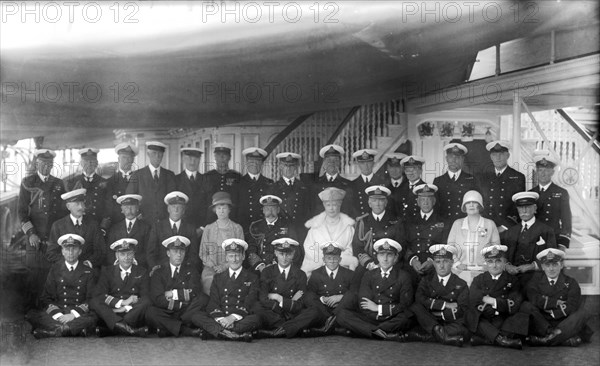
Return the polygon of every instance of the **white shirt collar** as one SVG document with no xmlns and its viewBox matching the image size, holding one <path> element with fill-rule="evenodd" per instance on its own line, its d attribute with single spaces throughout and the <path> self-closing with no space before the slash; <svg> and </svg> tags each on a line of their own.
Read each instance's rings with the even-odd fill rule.
<svg viewBox="0 0 600 366">
<path fill-rule="evenodd" d="M 448 282 L 450 277 L 451 273 L 449 274 L 444 277 L 440 277 L 438 274 L 437 278 L 438 276 L 438 281 L 439 283 L 442 279 L 443 280 L 443 284 L 446 285 L 447 285 Z"/>
<path fill-rule="evenodd" d="M 377 215 L 372 212 L 372 216 L 377 220 L 381 221 L 384 215 L 385 215 L 385 211 L 384 210 L 381 214 Z"/>
<path fill-rule="evenodd" d="M 543 186 L 541 185 L 539 185 L 540 191 L 541 189 L 548 190 L 549 186 L 553 183 L 551 182 L 549 182 L 549 183 Z"/>
<path fill-rule="evenodd" d="M 176 266 L 178 267 L 171 265 L 173 264 L 169 263 L 171 270 L 171 277 L 172 277 L 175 271 L 175 269 L 178 269 L 176 268 L 180 269 L 181 266 Z"/>
<path fill-rule="evenodd" d="M 68 215 L 70 216 L 71 220 L 73 223 L 73 225 L 77 225 L 78 223 L 82 223 L 82 217 L 78 219 L 79 218 L 75 218 L 72 214 Z"/>
<path fill-rule="evenodd" d="M 558 277 L 557 277 L 553 279 L 547 276 L 546 275 L 549 285 L 550 283 L 550 281 L 554 281 L 555 286 L 556 285 L 558 281 Z"/>
<path fill-rule="evenodd" d="M 127 227 L 131 221 L 132 225 L 132 226 L 136 224 L 135 223 L 137 219 L 137 217 L 132 218 L 134 219 L 128 220 L 130 219 L 126 219 L 125 218 L 126 222 Z"/>
<path fill-rule="evenodd" d="M 462 170 L 460 168 L 458 171 L 454 172 L 448 171 L 448 174 L 450 178 L 455 177 L 456 181 L 459 178 Z"/>
<path fill-rule="evenodd" d="M 131 170 L 127 171 L 127 172 L 123 170 L 120 168 L 119 167 L 119 172 L 124 176 L 129 176 L 131 175 L 133 171 Z"/>
<path fill-rule="evenodd" d="M 266 218 L 265 220 L 267 223 L 267 225 L 274 225 L 278 220 L 278 216 L 273 222 L 269 222 Z"/>
<path fill-rule="evenodd" d="M 327 173 L 326 172 L 326 177 L 328 181 L 333 179 L 334 181 L 337 178 L 338 174 L 337 172 L 335 175 L 330 175 Z"/>
<path fill-rule="evenodd" d="M 197 171 L 191 171 L 186 168 L 185 171 L 185 173 L 188 177 L 193 176 L 195 177 L 198 173 Z"/>
<path fill-rule="evenodd" d="M 120 271 L 128 274 L 131 274 L 131 271 L 132 267 L 129 267 L 127 270 L 123 269 L 119 264 L 119 267 Z"/>
<path fill-rule="evenodd" d="M 289 266 L 286 268 L 285 269 L 283 268 L 278 264 L 279 272 L 282 273 L 283 271 L 287 271 L 285 273 L 286 279 L 289 274 L 289 270 L 291 266 Z"/>
<path fill-rule="evenodd" d="M 366 175 L 361 174 L 361 176 L 363 180 L 364 183 L 368 178 L 369 183 L 370 182 L 371 182 L 373 178 L 374 173 L 370 173 L 372 174 Z"/>
<path fill-rule="evenodd" d="M 235 272 L 236 278 L 236 279 L 238 278 L 241 272 L 242 268 L 241 266 L 240 268 L 239 268 L 235 271 L 234 272 L 231 268 L 227 269 L 229 270 L 229 277 L 231 277 Z"/>
<path fill-rule="evenodd" d="M 84 178 L 90 179 L 94 179 L 93 178 L 95 175 L 95 173 L 90 174 L 92 175 L 87 175 L 84 171 L 82 174 Z"/>
<path fill-rule="evenodd" d="M 289 178 L 283 177 L 283 178 L 287 185 L 288 184 L 293 184 L 294 180 L 294 178 Z"/>
<path fill-rule="evenodd" d="M 162 167 L 155 168 L 152 164 L 148 164 L 148 166 L 150 170 L 152 176 L 154 176 L 154 173 L 156 170 L 159 177 L 161 172 L 160 169 Z"/>
<path fill-rule="evenodd" d="M 524 227 L 526 223 L 528 227 L 528 228 L 532 228 L 530 227 L 535 223 L 536 219 L 534 215 L 530 220 L 526 222 L 524 221 L 521 222 L 523 228 Z"/>
<path fill-rule="evenodd" d="M 180 229 L 181 221 L 182 220 L 180 220 L 176 222 L 172 220 L 169 217 L 170 225 L 171 229 L 173 225 L 177 225 L 176 226 L 178 230 Z"/>
<path fill-rule="evenodd" d="M 397 182 L 398 184 L 398 186 L 402 184 L 403 179 L 402 177 L 398 179 L 397 180 L 392 178 L 391 179 L 390 177 L 391 181 L 392 186 L 395 186 Z"/>
<path fill-rule="evenodd" d="M 420 214 L 422 218 L 424 214 L 425 216 L 425 220 L 428 220 L 431 215 L 432 215 L 433 211 L 433 210 L 428 213 L 424 213 L 421 209 L 420 212 Z"/>
<path fill-rule="evenodd" d="M 258 180 L 260 176 L 260 174 L 258 174 L 256 175 L 248 172 L 249 177 L 254 180 Z"/>
<path fill-rule="evenodd" d="M 413 182 L 409 181 L 408 184 L 409 182 L 409 186 L 413 186 L 417 185 L 417 184 L 421 179 L 420 177 L 418 178 Z"/>
<path fill-rule="evenodd" d="M 382 277 L 387 274 L 389 276 L 393 267 L 391 267 L 386 271 L 384 271 L 381 267 L 380 269 L 381 275 Z"/>
<path fill-rule="evenodd" d="M 503 169 L 499 170 L 496 167 L 495 170 L 496 175 L 498 175 L 498 173 L 502 174 L 507 168 L 509 166 L 505 166 Z"/>
<path fill-rule="evenodd" d="M 50 175 L 46 176 L 43 175 L 38 172 L 37 173 L 39 177 L 42 181 L 46 181 L 48 180 Z"/>
<path fill-rule="evenodd" d="M 495 276 L 491 275 L 491 276 L 493 280 L 498 280 L 502 274 L 501 272 L 500 274 L 499 274 Z"/>
<path fill-rule="evenodd" d="M 337 271 L 338 273 L 339 265 L 335 270 L 331 271 L 327 266 L 325 266 L 326 272 L 329 278 L 330 277 L 332 272 L 334 276 L 334 279 L 337 275 Z"/>
<path fill-rule="evenodd" d="M 69 271 L 72 266 L 74 271 L 76 268 L 77 270 L 78 262 L 78 261 L 73 264 L 70 264 L 65 261 L 65 264 Z"/>
</svg>

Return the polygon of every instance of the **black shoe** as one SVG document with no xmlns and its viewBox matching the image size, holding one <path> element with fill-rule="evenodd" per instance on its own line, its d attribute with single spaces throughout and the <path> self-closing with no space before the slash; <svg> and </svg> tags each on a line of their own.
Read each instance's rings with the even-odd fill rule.
<svg viewBox="0 0 600 366">
<path fill-rule="evenodd" d="M 182 324 L 180 332 L 180 336 L 193 337 L 203 338 L 204 337 L 204 333 L 202 329 L 198 328 L 193 328 L 183 325 Z"/>
<path fill-rule="evenodd" d="M 408 342 L 432 342 L 435 340 L 432 334 L 413 331 L 409 331 L 409 332 L 405 334 L 405 341 Z"/>
<path fill-rule="evenodd" d="M 147 326 L 143 326 L 145 327 L 134 328 L 134 332 L 135 336 L 144 338 L 148 336 L 149 332 L 149 328 Z"/>
<path fill-rule="evenodd" d="M 375 338 L 381 339 L 383 340 L 387 339 L 388 336 L 386 332 L 381 329 L 377 329 L 372 332 L 372 336 Z"/>
<path fill-rule="evenodd" d="M 487 345 L 491 345 L 494 343 L 486 339 L 482 337 L 475 335 L 473 335 L 470 339 L 470 344 L 473 346 Z"/>
<path fill-rule="evenodd" d="M 160 328 L 158 328 L 156 329 L 156 333 L 160 339 L 161 338 L 162 338 L 171 336 L 171 333 L 167 331 Z"/>
<path fill-rule="evenodd" d="M 495 339 L 495 344 L 496 344 L 502 347 L 517 349 L 521 350 L 522 348 L 522 343 L 520 339 L 513 339 L 499 334 Z"/>
<path fill-rule="evenodd" d="M 123 322 L 117 322 L 114 327 L 113 330 L 115 334 L 130 336 L 135 336 L 135 330 L 129 325 Z"/>
<path fill-rule="evenodd" d="M 581 337 L 579 336 L 575 336 L 568 339 L 561 344 L 563 346 L 573 347 L 577 347 L 582 344 L 583 341 Z"/>
<path fill-rule="evenodd" d="M 406 342 L 406 338 L 404 334 L 400 333 L 387 333 L 387 338 L 384 340 L 391 341 L 399 342 L 403 343 Z"/>
<path fill-rule="evenodd" d="M 541 337 L 532 335 L 527 338 L 527 343 L 531 346 L 548 346 L 549 341 L 548 343 L 547 337 Z"/>
<path fill-rule="evenodd" d="M 95 335 L 95 328 L 83 328 L 78 334 L 78 336 L 83 337 L 90 337 L 93 335 Z"/>
<path fill-rule="evenodd" d="M 463 336 L 447 336 L 444 341 L 443 344 L 448 345 L 459 347 L 462 347 L 464 340 Z"/>
<path fill-rule="evenodd" d="M 336 335 L 351 337 L 354 337 L 354 334 L 349 330 L 345 328 L 337 327 L 336 326 L 333 333 Z"/>
<path fill-rule="evenodd" d="M 37 339 L 49 338 L 54 337 L 61 337 L 62 333 L 61 328 L 56 328 L 52 330 L 50 330 L 38 328 L 33 330 L 33 336 Z"/>
<path fill-rule="evenodd" d="M 97 326 L 95 329 L 95 332 L 96 336 L 101 338 L 113 335 L 113 333 L 109 328 L 101 326 Z"/>
<path fill-rule="evenodd" d="M 439 325 L 435 325 L 433 329 L 433 335 L 436 341 L 440 343 L 443 343 L 445 338 L 447 337 L 444 327 L 438 324 Z"/>
</svg>

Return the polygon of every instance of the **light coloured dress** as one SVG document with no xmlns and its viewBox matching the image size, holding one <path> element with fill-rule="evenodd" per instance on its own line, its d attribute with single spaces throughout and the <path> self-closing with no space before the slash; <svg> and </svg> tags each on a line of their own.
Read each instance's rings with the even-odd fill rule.
<svg viewBox="0 0 600 366">
<path fill-rule="evenodd" d="M 336 225 L 327 225 L 325 220 L 327 213 L 323 212 L 307 221 L 305 225 L 309 230 L 303 245 L 305 253 L 304 259 L 301 268 L 309 277 L 313 270 L 317 269 L 323 265 L 323 256 L 320 244 L 330 241 L 336 241 L 343 249 L 341 257 L 340 265 L 353 270 L 358 266 L 358 260 L 353 254 L 352 245 L 352 240 L 354 233 L 354 227 L 355 221 L 347 215 L 340 213 L 340 219 Z"/>
<path fill-rule="evenodd" d="M 230 220 L 228 224 L 223 228 L 219 228 L 216 221 L 206 226 L 203 232 L 200 245 L 199 256 L 203 263 L 203 270 L 201 275 L 203 287 L 203 291 L 207 294 L 210 294 L 210 288 L 213 278 L 216 273 L 214 267 L 226 263 L 225 258 L 225 253 L 221 245 L 224 240 L 232 238 L 244 239 L 243 229 L 240 225 Z"/>
</svg>

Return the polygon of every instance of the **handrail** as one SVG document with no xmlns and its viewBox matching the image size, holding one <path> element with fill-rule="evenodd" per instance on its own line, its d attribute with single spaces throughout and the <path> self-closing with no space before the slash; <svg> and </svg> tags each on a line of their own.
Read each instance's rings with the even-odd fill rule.
<svg viewBox="0 0 600 366">
<path fill-rule="evenodd" d="M 305 121 L 314 114 L 314 112 L 308 114 L 302 115 L 298 117 L 292 122 L 283 130 L 265 147 L 265 151 L 269 154 L 291 133 Z"/>
<path fill-rule="evenodd" d="M 592 138 L 579 124 L 579 123 L 574 120 L 569 116 L 567 112 L 560 108 L 556 110 L 567 123 L 569 123 L 574 130 L 588 143 Z M 592 147 L 596 152 L 596 153 L 600 154 L 600 148 L 597 141 L 594 141 Z"/>
</svg>

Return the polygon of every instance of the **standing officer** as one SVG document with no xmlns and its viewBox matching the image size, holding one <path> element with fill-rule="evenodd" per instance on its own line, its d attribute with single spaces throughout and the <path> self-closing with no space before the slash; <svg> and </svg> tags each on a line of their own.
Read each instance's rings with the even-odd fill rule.
<svg viewBox="0 0 600 366">
<path fill-rule="evenodd" d="M 304 223 L 310 218 L 310 206 L 312 198 L 310 196 L 311 190 L 297 176 L 301 157 L 299 154 L 288 152 L 283 152 L 276 155 L 278 160 L 281 177 L 273 185 L 273 195 L 281 198 L 281 216 L 286 218 L 294 228 L 298 237 L 296 238 L 299 242 L 303 242 L 307 233 Z"/>
<path fill-rule="evenodd" d="M 353 255 L 357 257 L 360 265 L 356 270 L 355 279 L 356 284 L 359 285 L 362 277 L 365 272 L 377 267 L 376 252 L 373 247 L 374 243 L 383 238 L 389 238 L 398 242 L 404 242 L 405 238 L 403 225 L 398 220 L 387 208 L 388 202 L 388 198 L 391 192 L 389 189 L 383 186 L 374 185 L 365 189 L 365 192 L 368 197 L 368 204 L 370 208 L 370 213 L 357 217 L 355 233 L 352 242 Z"/>
<path fill-rule="evenodd" d="M 151 302 L 149 295 L 149 279 L 147 270 L 137 265 L 134 256 L 138 243 L 137 239 L 123 238 L 111 243 L 110 248 L 116 258 L 117 262 L 113 265 L 104 267 L 94 290 L 94 296 L 90 303 L 91 307 L 106 324 L 108 331 L 102 327 L 96 327 L 96 335 L 103 336 L 112 333 L 123 335 L 144 337 L 148 335 L 148 327 L 144 326 L 145 313 Z"/>
<path fill-rule="evenodd" d="M 204 311 L 209 299 L 207 295 L 202 292 L 200 273 L 196 267 L 188 265 L 185 260 L 186 254 L 186 249 L 190 244 L 189 238 L 175 235 L 164 240 L 162 244 L 166 249 L 168 260 L 168 264 L 160 267 L 150 275 L 150 294 L 153 304 L 146 312 L 146 321 L 151 330 L 156 330 L 159 337 L 174 336 L 184 336 L 203 337 L 202 329 L 193 329 L 186 325 L 191 323 L 192 316 L 199 311 Z"/>
<path fill-rule="evenodd" d="M 391 192 L 389 197 L 388 208 L 396 217 L 399 214 L 395 212 L 396 202 L 401 202 L 402 200 L 400 196 L 401 192 L 400 187 L 403 184 L 407 184 L 407 180 L 404 174 L 403 168 L 400 161 L 408 155 L 401 153 L 393 153 L 391 154 L 386 154 L 386 167 L 389 178 L 386 182 L 386 186 Z"/>
<path fill-rule="evenodd" d="M 166 206 L 161 199 L 168 193 L 176 190 L 176 184 L 175 175 L 171 170 L 161 167 L 161 163 L 167 146 L 165 144 L 155 141 L 146 142 L 147 153 L 150 163 L 145 167 L 134 172 L 132 175 L 127 188 L 127 194 L 140 194 L 143 198 L 140 207 L 141 215 L 148 223 L 152 225 L 167 216 Z"/>
<path fill-rule="evenodd" d="M 84 215 L 85 211 L 85 200 L 86 190 L 82 188 L 62 194 L 61 197 L 65 202 L 70 214 L 54 222 L 51 229 L 48 241 L 48 247 L 46 257 L 49 262 L 54 263 L 62 260 L 61 249 L 58 243 L 58 239 L 64 235 L 70 233 L 74 233 L 84 238 L 86 245 L 82 249 L 79 258 L 83 264 L 91 268 L 98 269 L 103 264 L 105 256 L 104 252 L 105 246 L 105 241 L 97 222 L 90 218 Z"/>
<path fill-rule="evenodd" d="M 61 196 L 65 191 L 63 183 L 60 179 L 50 175 L 55 155 L 54 151 L 46 149 L 34 150 L 36 172 L 24 178 L 21 183 L 18 204 L 18 217 L 21 223 L 22 230 L 28 237 L 25 253 L 26 264 L 30 271 L 26 278 L 27 307 L 35 307 L 47 277 L 49 267 L 45 258 L 48 238 L 52 224 L 67 213 L 62 201 Z"/>
<path fill-rule="evenodd" d="M 431 258 L 430 247 L 434 244 L 446 242 L 449 232 L 449 226 L 445 225 L 443 220 L 435 211 L 435 192 L 439 190 L 435 185 L 429 184 L 423 184 L 413 188 L 413 194 L 417 196 L 417 204 L 419 208 L 419 212 L 413 219 L 409 220 L 405 223 L 405 230 L 407 247 L 406 256 L 407 263 L 420 275 L 425 275 L 432 272 L 433 268 L 433 263 Z"/>
<path fill-rule="evenodd" d="M 564 250 L 569 247 L 571 234 L 572 220 L 569 195 L 567 190 L 553 183 L 552 178 L 557 161 L 549 153 L 546 155 L 537 155 L 533 158 L 535 159 L 538 184 L 530 190 L 539 194 L 537 214 L 538 219 L 552 228 L 556 238 L 557 245 L 562 246 Z"/>
<path fill-rule="evenodd" d="M 326 188 L 333 187 L 346 191 L 346 201 L 345 199 L 340 210 L 352 218 L 356 217 L 353 208 L 354 195 L 348 179 L 341 177 L 340 173 L 341 169 L 341 162 L 342 156 L 345 152 L 341 146 L 337 145 L 327 145 L 319 151 L 320 158 L 323 158 L 323 167 L 325 174 L 316 179 L 312 186 L 311 195 L 311 205 L 312 213 L 311 217 L 316 215 L 324 210 L 322 203 L 317 195 Z"/>
<path fill-rule="evenodd" d="M 181 149 L 184 170 L 180 174 L 176 175 L 176 190 L 182 192 L 188 196 L 189 200 L 184 219 L 195 227 L 199 237 L 201 234 L 201 227 L 205 224 L 206 207 L 208 206 L 207 199 L 206 190 L 203 183 L 203 178 L 199 171 L 199 167 L 202 151 L 197 148 L 186 147 Z"/>
<path fill-rule="evenodd" d="M 164 201 L 167 206 L 168 218 L 163 219 L 153 225 L 150 233 L 147 250 L 147 261 L 149 270 L 153 271 L 157 269 L 156 267 L 162 265 L 164 266 L 168 260 L 167 251 L 160 246 L 162 242 L 172 236 L 182 236 L 188 239 L 189 243 L 186 255 L 186 261 L 197 269 L 201 274 L 202 266 L 199 254 L 199 249 L 200 243 L 194 226 L 188 222 L 182 220 L 186 211 L 186 205 L 189 200 L 188 196 L 181 192 L 177 191 L 169 192 L 164 198 Z"/>
<path fill-rule="evenodd" d="M 96 324 L 97 318 L 95 312 L 90 312 L 88 304 L 92 297 L 92 291 L 94 284 L 94 276 L 91 269 L 79 262 L 79 256 L 82 252 L 81 246 L 85 244 L 84 238 L 74 233 L 68 233 L 57 238 L 57 245 L 62 248 L 62 260 L 56 262 L 51 268 L 45 283 L 41 299 L 45 309 L 41 311 L 30 311 L 25 318 L 30 322 L 33 328 L 33 334 L 36 339 L 52 337 L 71 336 L 89 336 Z"/>
<path fill-rule="evenodd" d="M 400 185 L 396 194 L 395 205 L 394 211 L 397 217 L 403 221 L 411 220 L 417 215 L 418 207 L 416 197 L 412 194 L 414 186 L 415 187 L 426 183 L 421 179 L 422 171 L 422 167 L 425 162 L 425 159 L 419 156 L 411 155 L 402 159 L 401 163 L 404 172 L 407 178 L 407 183 L 403 185 Z"/>
<path fill-rule="evenodd" d="M 272 195 L 267 195 L 260 198 L 259 202 L 262 206 L 264 218 L 250 223 L 248 235 L 243 236 L 248 239 L 247 263 L 251 269 L 261 272 L 267 266 L 276 263 L 276 260 L 273 247 L 270 243 L 279 238 L 286 237 L 292 237 L 294 230 L 290 230 L 290 226 L 285 218 L 279 216 L 281 200 L 279 197 Z M 296 255 L 293 262 L 300 266 L 303 259 L 303 255 Z"/>
<path fill-rule="evenodd" d="M 205 311 L 195 313 L 191 318 L 193 324 L 201 328 L 213 337 L 230 340 L 251 342 L 252 338 L 251 332 L 257 330 L 260 326 L 260 317 L 253 313 L 258 303 L 259 279 L 256 274 L 242 267 L 245 251 L 249 245 L 243 240 L 232 238 L 223 241 L 221 245 L 226 254 L 226 261 L 228 265 L 228 271 L 224 271 L 215 275 L 210 288 L 210 300 Z"/>
<path fill-rule="evenodd" d="M 467 173 L 462 171 L 465 156 L 469 151 L 464 145 L 457 143 L 449 143 L 444 148 L 446 155 L 446 161 L 448 165 L 448 170 L 446 174 L 436 177 L 432 183 L 438 187 L 437 196 L 437 205 L 438 213 L 447 226 L 451 227 L 454 221 L 465 216 L 465 213 L 461 210 L 462 204 L 462 198 L 466 192 L 473 190 L 477 190 L 474 177 Z"/>
<path fill-rule="evenodd" d="M 509 228 L 518 222 L 518 215 L 516 207 L 511 200 L 512 195 L 525 190 L 525 175 L 508 166 L 509 151 L 511 147 L 510 143 L 506 141 L 494 141 L 486 144 L 486 149 L 490 152 L 490 156 L 493 164 L 493 168 L 490 167 L 484 171 L 478 185 L 483 197 L 485 210 L 483 216 L 494 221 L 498 227 L 500 235 Z"/>
<path fill-rule="evenodd" d="M 113 243 L 122 238 L 131 238 L 137 240 L 136 251 L 137 254 L 136 259 L 139 265 L 149 270 L 146 255 L 150 236 L 151 226 L 142 219 L 138 218 L 139 206 L 142 199 L 141 195 L 135 195 L 124 195 L 117 198 L 116 201 L 120 206 L 124 216 L 124 220 L 117 222 L 112 225 L 108 235 L 107 243 Z M 105 250 L 107 254 L 105 265 L 112 266 L 115 260 L 114 255 L 111 250 Z"/>
<path fill-rule="evenodd" d="M 354 333 L 364 337 L 394 341 L 405 342 L 404 332 L 410 328 L 411 324 L 409 308 L 413 302 L 413 289 L 409 274 L 394 265 L 399 261 L 402 246 L 394 240 L 387 238 L 383 238 L 374 243 L 374 249 L 377 253 L 377 259 L 379 263 L 379 267 L 368 272 L 363 276 L 358 295 L 360 306 L 360 313 L 347 309 L 342 309 L 338 314 L 338 324 Z"/>
<path fill-rule="evenodd" d="M 96 221 L 105 235 L 110 227 L 110 221 L 105 220 L 107 209 L 107 204 L 110 192 L 108 188 L 108 181 L 104 178 L 95 173 L 98 166 L 97 154 L 99 150 L 95 148 L 85 148 L 78 150 L 81 158 L 80 164 L 82 168 L 82 174 L 76 175 L 70 179 L 65 181 L 65 186 L 67 191 L 71 191 L 75 189 L 82 188 L 86 188 L 85 204 L 86 210 L 85 215 Z"/>
<path fill-rule="evenodd" d="M 535 259 L 537 254 L 548 248 L 556 248 L 555 235 L 550 227 L 536 219 L 535 215 L 537 208 L 537 202 L 539 195 L 534 192 L 520 192 L 512 196 L 518 211 L 522 223 L 513 225 L 505 234 L 505 238 L 502 242 L 508 246 L 508 258 L 509 264 L 505 267 L 509 273 L 517 276 L 520 280 L 523 289 L 536 271 L 541 270 Z"/>
<path fill-rule="evenodd" d="M 355 151 L 352 155 L 360 170 L 360 176 L 350 182 L 350 188 L 354 191 L 355 197 L 353 204 L 353 211 L 355 214 L 354 218 L 368 213 L 371 211 L 368 204 L 368 200 L 369 198 L 365 191 L 369 186 L 380 185 L 384 184 L 383 180 L 374 176 L 373 169 L 374 163 L 374 159 L 377 154 L 377 150 L 366 149 Z"/>
<path fill-rule="evenodd" d="M 464 315 L 468 308 L 469 298 L 469 290 L 465 281 L 452 273 L 453 257 L 457 250 L 454 246 L 442 244 L 432 245 L 429 250 L 433 257 L 435 272 L 421 279 L 415 297 L 415 301 L 410 309 L 415 315 L 420 326 L 425 330 L 426 334 L 415 332 L 408 332 L 407 340 L 436 341 L 443 344 L 461 347 L 469 332 L 465 326 Z"/>
<path fill-rule="evenodd" d="M 233 200 L 236 204 L 235 209 L 234 220 L 241 225 L 245 231 L 251 223 L 262 218 L 262 208 L 259 202 L 260 197 L 265 195 L 269 186 L 274 182 L 270 179 L 265 177 L 261 174 L 264 160 L 268 155 L 266 151 L 257 147 L 253 147 L 243 150 L 242 155 L 245 156 L 246 162 L 247 174 L 242 176 L 236 190 Z"/>
<path fill-rule="evenodd" d="M 108 178 L 108 189 L 109 191 L 107 201 L 106 217 L 110 219 L 111 225 L 122 220 L 123 216 L 121 206 L 114 201 L 119 197 L 126 194 L 127 187 L 133 171 L 133 164 L 135 157 L 138 153 L 138 148 L 130 143 L 122 142 L 115 147 L 115 151 L 118 156 L 118 166 L 116 171 L 112 177 Z"/>
<path fill-rule="evenodd" d="M 220 142 L 215 143 L 213 152 L 215 160 L 216 168 L 207 172 L 204 176 L 208 191 L 207 192 L 207 197 L 212 197 L 216 192 L 225 191 L 233 195 L 235 189 L 242 176 L 238 171 L 229 168 L 229 163 L 231 159 L 231 155 L 232 147 L 225 143 Z M 215 221 L 207 218 L 209 222 Z"/>
</svg>

